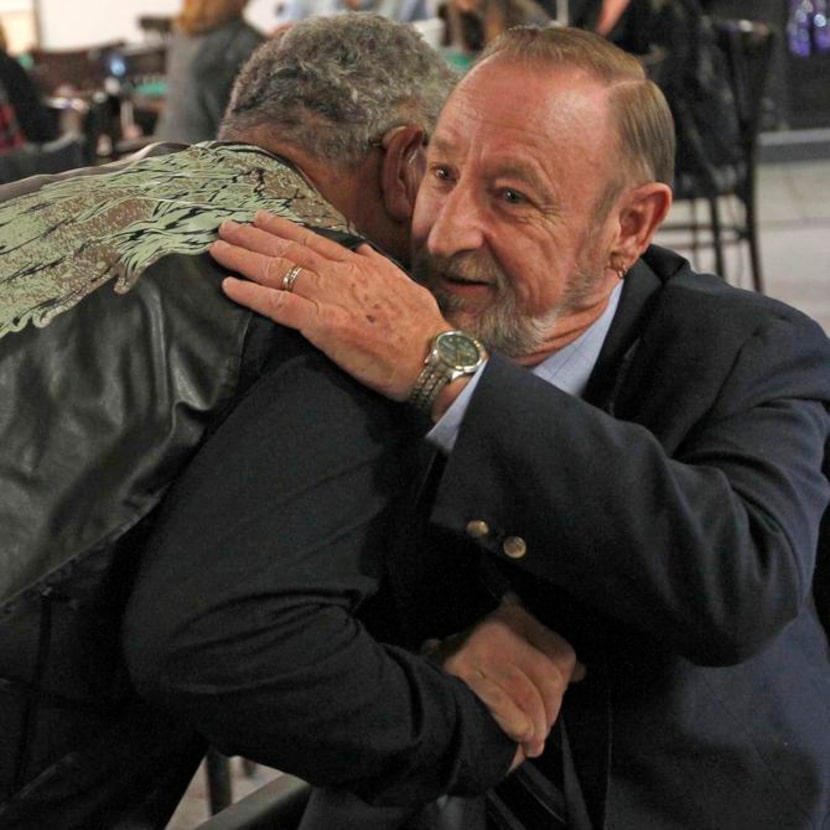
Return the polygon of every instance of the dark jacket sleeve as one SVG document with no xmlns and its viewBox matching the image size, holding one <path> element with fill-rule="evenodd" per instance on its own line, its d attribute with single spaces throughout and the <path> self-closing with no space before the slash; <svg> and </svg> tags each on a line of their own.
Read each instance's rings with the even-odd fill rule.
<svg viewBox="0 0 830 830">
<path fill-rule="evenodd" d="M 373 640 L 354 613 L 378 588 L 390 503 L 399 490 L 400 410 L 350 381 L 308 346 L 289 359 L 269 368 L 207 442 L 169 495 L 145 556 L 125 621 L 124 644 L 133 679 L 141 693 L 187 720 L 223 750 L 290 772 L 318 785 L 345 787 L 376 804 L 418 805 L 448 792 L 464 794 L 483 791 L 503 776 L 516 750 L 468 688 L 430 661 Z"/>
<path fill-rule="evenodd" d="M 565 394 L 497 356 L 488 365 L 475 392 L 445 472 L 432 518 L 461 535 L 470 519 L 484 519 L 491 533 L 479 543 L 511 573 L 538 577 L 611 619 L 657 641 L 667 650 L 703 664 L 731 664 L 755 652 L 803 610 L 810 591 L 819 522 L 829 489 L 820 467 L 828 428 L 830 362 L 827 339 L 819 327 L 793 312 L 717 307 L 730 302 L 717 294 L 703 299 L 697 310 L 666 314 L 645 332 L 628 379 L 623 382 L 615 416 Z M 523 559 L 505 556 L 504 541 L 521 536 L 528 548 Z M 695 300 L 681 297 L 678 308 Z"/>
</svg>

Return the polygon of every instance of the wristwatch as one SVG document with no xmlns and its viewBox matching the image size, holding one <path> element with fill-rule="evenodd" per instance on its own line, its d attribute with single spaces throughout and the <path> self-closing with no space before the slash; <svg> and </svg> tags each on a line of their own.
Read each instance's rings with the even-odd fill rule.
<svg viewBox="0 0 830 830">
<path fill-rule="evenodd" d="M 463 376 L 473 375 L 484 363 L 487 355 L 484 347 L 477 339 L 462 331 L 455 330 L 440 333 L 433 340 L 422 370 L 409 396 L 409 403 L 427 414 L 431 414 L 433 405 L 441 390 L 449 383 Z"/>
</svg>

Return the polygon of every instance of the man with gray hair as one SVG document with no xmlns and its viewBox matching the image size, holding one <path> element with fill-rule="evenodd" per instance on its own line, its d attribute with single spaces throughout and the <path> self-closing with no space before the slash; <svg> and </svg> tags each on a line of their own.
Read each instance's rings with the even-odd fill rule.
<svg viewBox="0 0 830 830">
<path fill-rule="evenodd" d="M 378 585 L 387 504 L 399 490 L 398 458 L 407 433 L 396 408 L 362 391 L 299 337 L 224 300 L 219 286 L 224 272 L 205 253 L 224 219 L 246 222 L 265 208 L 353 247 L 366 238 L 404 259 L 411 207 L 423 162 L 422 147 L 453 76 L 413 30 L 375 16 L 347 16 L 302 23 L 257 53 L 238 84 L 219 143 L 156 146 L 122 163 L 19 182 L 0 191 L 0 604 L 0 824 L 5 828 L 163 827 L 205 748 L 201 733 L 233 752 L 232 741 L 260 761 L 288 752 L 288 771 L 312 771 L 323 782 L 340 783 L 362 767 L 368 776 L 422 780 L 420 797 L 485 786 L 507 769 L 518 748 L 504 736 L 501 756 L 478 763 L 478 736 L 501 731 L 479 698 L 433 663 L 380 646 L 351 616 Z M 211 715 L 186 702 L 161 699 L 156 681 L 179 667 L 195 689 L 209 689 L 216 678 L 196 672 L 203 627 L 211 621 L 233 636 L 212 668 L 233 667 L 238 688 L 254 691 Z M 201 571 L 181 570 L 208 525 L 187 527 L 167 562 L 163 542 L 180 531 L 177 507 L 194 483 L 214 474 L 235 501 L 209 532 L 223 541 L 222 556 Z M 170 631 L 142 591 L 123 633 L 137 685 L 156 699 L 152 704 L 135 692 L 121 651 L 122 616 L 143 555 L 156 567 L 175 569 L 167 588 L 201 621 L 190 630 Z M 569 648 L 516 609 L 501 612 L 544 641 L 532 654 L 567 684 L 575 661 Z M 349 764 L 336 723 L 357 725 L 369 748 Z M 224 608 L 214 608 L 202 581 L 211 574 L 234 593 Z M 152 662 L 167 637 L 182 647 L 180 666 Z M 516 719 L 496 701 L 490 705 L 507 729 Z M 247 431 L 245 439 L 227 442 L 227 423 Z M 277 723 L 289 722 L 278 745 L 268 747 Z M 269 717 L 253 721 L 251 709 L 265 701 Z M 211 469 L 219 449 L 233 462 Z M 260 671 L 273 667 L 268 688 Z"/>
</svg>

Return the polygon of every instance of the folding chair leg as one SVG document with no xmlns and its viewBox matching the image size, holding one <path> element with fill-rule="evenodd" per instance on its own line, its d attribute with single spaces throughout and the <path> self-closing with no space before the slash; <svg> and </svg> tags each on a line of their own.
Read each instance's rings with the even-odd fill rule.
<svg viewBox="0 0 830 830">
<path fill-rule="evenodd" d="M 701 247 L 700 237 L 701 227 L 698 216 L 698 209 L 699 205 L 697 199 L 691 199 L 689 204 L 690 206 L 690 231 L 691 235 L 690 248 L 691 257 L 695 267 L 699 269 L 700 265 L 699 260 L 699 254 Z"/>
<path fill-rule="evenodd" d="M 229 806 L 232 802 L 232 790 L 229 758 L 213 748 L 209 748 L 206 755 L 206 772 L 208 787 L 208 797 L 211 815 L 215 815 Z"/>
<path fill-rule="evenodd" d="M 759 242 L 754 228 L 750 233 L 749 241 L 751 265 L 753 284 L 754 289 L 759 293 L 764 293 L 763 281 L 760 260 Z"/>
<path fill-rule="evenodd" d="M 717 197 L 709 197 L 708 200 L 711 220 L 711 224 L 713 239 L 713 245 L 715 256 L 715 270 L 720 277 L 727 279 L 726 271 L 720 215 Z"/>
<path fill-rule="evenodd" d="M 747 239 L 749 247 L 751 268 L 753 284 L 754 289 L 759 293 L 763 293 L 763 283 L 759 240 L 754 199 L 750 198 L 745 207 L 746 213 Z"/>
</svg>

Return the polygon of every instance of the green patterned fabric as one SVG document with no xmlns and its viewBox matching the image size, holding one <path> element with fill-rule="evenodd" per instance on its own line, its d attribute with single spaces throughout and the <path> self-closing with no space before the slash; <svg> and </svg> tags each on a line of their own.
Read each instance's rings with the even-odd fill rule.
<svg viewBox="0 0 830 830">
<path fill-rule="evenodd" d="M 113 277 L 115 292 L 128 292 L 144 270 L 166 254 L 202 254 L 216 238 L 217 227 L 227 219 L 248 223 L 262 209 L 295 220 L 339 230 L 349 230 L 345 219 L 321 198 L 295 170 L 278 158 L 251 145 L 206 142 L 161 155 L 148 155 L 124 165 L 109 165 L 86 175 L 51 181 L 36 191 L 0 204 L 0 337 L 31 324 L 42 327 Z"/>
</svg>

